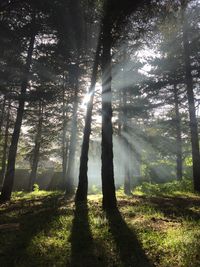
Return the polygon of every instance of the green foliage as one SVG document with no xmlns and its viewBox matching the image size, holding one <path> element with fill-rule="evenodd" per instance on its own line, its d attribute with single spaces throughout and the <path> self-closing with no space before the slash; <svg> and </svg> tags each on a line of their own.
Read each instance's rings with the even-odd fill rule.
<svg viewBox="0 0 200 267">
<path fill-rule="evenodd" d="M 187 179 L 183 179 L 182 181 L 173 181 L 168 183 L 160 184 L 149 183 L 145 182 L 141 185 L 135 188 L 134 193 L 135 194 L 143 195 L 145 195 L 143 194 L 152 196 L 157 195 L 184 195 L 192 195 L 193 189 L 193 184 L 191 180 Z"/>
<path fill-rule="evenodd" d="M 187 167 L 191 167 L 192 165 L 192 157 L 190 156 L 188 157 L 186 157 L 185 160 L 185 164 Z"/>
<path fill-rule="evenodd" d="M 33 186 L 33 190 L 34 192 L 38 192 L 40 190 L 39 185 L 35 183 Z"/>
<path fill-rule="evenodd" d="M 88 194 L 100 194 L 101 192 L 100 188 L 95 185 L 91 185 L 93 186 L 89 187 L 88 192 Z"/>
<path fill-rule="evenodd" d="M 163 161 L 163 163 L 160 159 L 160 161 L 152 163 L 153 164 L 147 165 L 145 166 L 144 171 L 144 175 L 148 180 L 149 181 L 157 183 L 161 183 L 169 181 L 175 178 L 174 173 L 174 164 L 173 162 L 165 161 L 167 162 Z"/>
</svg>

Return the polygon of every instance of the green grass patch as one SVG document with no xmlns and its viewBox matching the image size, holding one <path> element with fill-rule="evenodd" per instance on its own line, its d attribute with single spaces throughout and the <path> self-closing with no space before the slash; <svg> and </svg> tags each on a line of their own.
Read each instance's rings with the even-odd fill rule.
<svg viewBox="0 0 200 267">
<path fill-rule="evenodd" d="M 193 192 L 193 185 L 192 180 L 186 179 L 181 180 L 183 181 L 174 181 L 166 183 L 160 184 L 143 182 L 142 185 L 136 187 L 133 192 L 134 195 L 138 195 L 157 196 L 180 196 L 191 197 L 199 195 Z"/>
<path fill-rule="evenodd" d="M 88 205 L 83 204 L 75 206 L 73 199 L 66 199 L 61 192 L 50 192 L 40 191 L 27 194 L 23 192 L 14 193 L 12 201 L 0 206 L 0 258 L 1 266 L 14 266 L 18 267 L 37 266 L 66 266 L 87 266 L 124 267 L 128 266 L 145 267 L 155 266 L 160 267 L 196 267 L 200 266 L 200 247 L 199 243 L 200 233 L 200 196 L 187 197 L 183 196 L 147 194 L 142 196 L 125 196 L 122 191 L 117 193 L 119 210 L 121 212 L 106 213 L 101 210 L 101 195 L 90 195 Z"/>
</svg>

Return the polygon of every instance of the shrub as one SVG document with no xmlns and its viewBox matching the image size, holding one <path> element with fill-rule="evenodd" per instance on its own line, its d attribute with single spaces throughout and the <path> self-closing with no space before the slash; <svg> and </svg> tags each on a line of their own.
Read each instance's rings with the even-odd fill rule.
<svg viewBox="0 0 200 267">
<path fill-rule="evenodd" d="M 38 192 L 40 190 L 39 185 L 35 183 L 33 186 L 33 190 L 34 192 Z"/>
</svg>

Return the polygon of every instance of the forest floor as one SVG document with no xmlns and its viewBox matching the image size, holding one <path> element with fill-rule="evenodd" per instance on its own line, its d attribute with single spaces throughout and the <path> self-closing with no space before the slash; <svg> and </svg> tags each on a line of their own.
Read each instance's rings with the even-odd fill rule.
<svg viewBox="0 0 200 267">
<path fill-rule="evenodd" d="M 27 194 L 22 192 L 14 193 L 12 201 L 0 206 L 0 266 L 4 267 L 11 266 L 24 267 L 35 266 L 39 267 L 47 266 L 51 267 L 56 266 L 89 267 L 104 266 L 145 267 L 149 266 L 170 267 L 200 267 L 200 196 L 191 193 L 175 192 L 169 194 L 163 193 L 151 188 L 145 192 L 140 189 L 131 196 L 125 196 L 120 189 L 117 194 L 119 211 L 112 214 L 105 214 L 101 208 L 101 195 L 90 195 L 88 205 L 75 206 L 73 199 L 66 199 L 61 192 L 50 192 L 40 191 Z"/>
</svg>

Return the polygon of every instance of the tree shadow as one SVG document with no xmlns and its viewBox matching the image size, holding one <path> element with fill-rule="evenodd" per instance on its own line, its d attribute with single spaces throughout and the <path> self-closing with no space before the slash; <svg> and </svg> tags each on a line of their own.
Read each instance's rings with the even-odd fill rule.
<svg viewBox="0 0 200 267">
<path fill-rule="evenodd" d="M 152 267 L 154 266 L 149 260 L 145 254 L 139 241 L 135 233 L 131 230 L 129 228 L 124 220 L 121 215 L 118 209 L 117 209 L 113 211 L 106 211 L 106 215 L 108 220 L 111 233 L 112 234 L 116 244 L 117 248 L 118 249 L 121 261 L 124 267 Z"/>
<path fill-rule="evenodd" d="M 156 210 L 160 211 L 167 217 L 174 219 L 185 219 L 189 218 L 195 220 L 199 220 L 200 218 L 200 214 L 198 210 L 200 205 L 200 200 L 198 199 L 188 199 L 180 197 L 161 197 L 163 198 L 155 197 L 151 197 L 146 200 L 146 202 L 147 202 L 153 206 Z M 195 211 L 195 208 L 197 208 L 197 211 Z"/>
<path fill-rule="evenodd" d="M 31 210 L 36 208 L 36 205 L 39 209 L 41 206 L 46 207 L 44 206 L 49 206 L 49 203 L 51 203 L 51 207 L 55 207 L 57 204 L 60 197 L 61 199 L 62 195 L 60 194 L 54 194 L 56 195 L 51 195 L 40 197 L 35 198 L 31 199 L 20 199 L 13 201 L 13 200 L 9 202 L 2 204 L 0 204 L 0 216 L 2 216 L 4 214 L 8 215 L 8 214 L 13 212 L 17 213 L 18 212 L 20 214 L 28 212 L 31 213 Z"/>
<path fill-rule="evenodd" d="M 51 227 L 51 223 L 59 216 L 62 215 L 62 211 L 59 210 L 59 208 L 62 203 L 59 196 L 55 196 L 49 197 L 41 199 L 40 205 L 32 206 L 28 209 L 26 209 L 25 213 L 21 213 L 15 220 L 20 224 L 20 229 L 15 232 L 6 232 L 2 234 L 2 238 L 8 238 L 9 242 L 0 252 L 0 258 L 1 266 L 24 266 L 23 264 L 24 258 L 27 263 L 27 257 L 31 257 L 27 253 L 27 248 L 32 238 L 42 231 L 47 231 Z M 34 262 L 36 262 L 34 266 L 38 266 L 39 258 L 31 258 L 30 263 L 32 267 Z"/>
<path fill-rule="evenodd" d="M 98 266 L 100 267 L 104 266 L 108 266 L 106 262 L 106 257 L 99 257 L 97 251 L 98 249 L 97 245 L 93 239 L 89 223 L 88 208 L 87 204 L 84 202 L 77 202 L 76 204 L 72 226 L 71 235 L 70 242 L 71 240 L 71 262 L 70 267 L 94 267 Z M 102 254 L 102 248 L 99 248 L 100 249 Z"/>
</svg>

